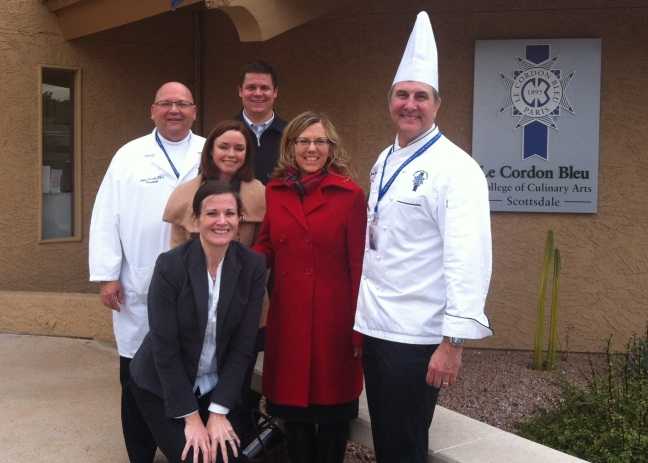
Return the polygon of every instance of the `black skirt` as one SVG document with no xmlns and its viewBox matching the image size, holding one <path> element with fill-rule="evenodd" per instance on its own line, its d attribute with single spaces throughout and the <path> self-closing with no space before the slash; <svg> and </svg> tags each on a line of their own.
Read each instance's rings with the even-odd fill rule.
<svg viewBox="0 0 648 463">
<path fill-rule="evenodd" d="M 321 405 L 313 404 L 303 407 L 273 403 L 268 399 L 266 406 L 268 414 L 275 417 L 281 418 L 287 421 L 292 421 L 314 423 L 332 423 L 342 421 L 350 421 L 358 416 L 358 399 L 350 402 L 340 404 L 328 405 Z"/>
</svg>

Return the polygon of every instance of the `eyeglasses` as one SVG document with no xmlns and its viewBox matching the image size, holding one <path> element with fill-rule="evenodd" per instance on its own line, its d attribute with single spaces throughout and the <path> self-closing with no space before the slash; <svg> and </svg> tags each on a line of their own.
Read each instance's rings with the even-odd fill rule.
<svg viewBox="0 0 648 463">
<path fill-rule="evenodd" d="M 196 105 L 192 102 L 183 100 L 174 101 L 166 100 L 162 100 L 154 103 L 155 105 L 160 107 L 164 109 L 171 109 L 175 105 L 179 109 L 184 110 L 182 109 L 187 109 Z"/>
<path fill-rule="evenodd" d="M 311 143 L 314 143 L 317 148 L 321 148 L 331 143 L 330 139 L 324 138 L 320 138 L 312 140 L 307 138 L 297 138 L 293 141 L 298 147 L 306 148 L 310 147 Z"/>
</svg>

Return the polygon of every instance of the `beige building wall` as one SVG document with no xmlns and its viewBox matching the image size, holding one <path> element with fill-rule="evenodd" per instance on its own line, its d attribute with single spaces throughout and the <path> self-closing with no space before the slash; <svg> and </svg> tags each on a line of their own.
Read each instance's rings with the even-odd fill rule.
<svg viewBox="0 0 648 463">
<path fill-rule="evenodd" d="M 613 333 L 617 348 L 648 322 L 648 209 L 643 203 L 648 191 L 644 178 L 648 175 L 648 159 L 643 152 L 648 144 L 648 50 L 648 8 L 638 1 L 614 2 L 563 1 L 483 2 L 361 0 L 350 2 L 351 7 L 310 22 L 263 43 L 240 43 L 234 26 L 223 12 L 211 11 L 205 14 L 204 97 L 205 129 L 240 110 L 236 90 L 239 68 L 246 62 L 260 57 L 273 63 L 280 72 L 279 114 L 287 119 L 306 109 L 323 110 L 332 117 L 354 157 L 361 184 L 366 188 L 368 172 L 379 150 L 391 141 L 394 134 L 386 112 L 386 95 L 416 12 L 424 7 L 430 12 L 439 47 L 440 87 L 443 103 L 438 122 L 446 135 L 465 150 L 471 151 L 474 41 L 478 39 L 598 37 L 602 39 L 602 77 L 599 194 L 599 213 L 594 215 L 530 214 L 493 214 L 494 268 L 488 311 L 497 335 L 478 346 L 528 349 L 532 344 L 538 281 L 546 229 L 553 228 L 563 257 L 560 327 L 561 348 L 577 351 L 603 350 L 605 338 Z M 0 5 L 0 65 L 5 69 L 1 96 L 8 106 L 0 117 L 1 126 L 9 128 L 2 149 L 5 168 L 0 171 L 0 196 L 3 208 L 0 236 L 0 290 L 74 292 L 91 292 L 97 289 L 87 283 L 87 236 L 89 215 L 98 184 L 116 147 L 150 129 L 148 109 L 154 89 L 163 81 L 175 78 L 192 84 L 192 22 L 189 13 L 167 14 L 68 43 L 62 39 L 53 16 L 37 1 L 11 1 Z M 38 244 L 38 197 L 37 66 L 41 64 L 80 66 L 83 72 L 83 239 L 80 243 Z M 0 330 L 10 329 L 0 318 Z"/>
<path fill-rule="evenodd" d="M 235 113 L 240 108 L 234 87 L 241 64 L 261 56 L 274 64 L 280 72 L 279 113 L 287 119 L 308 108 L 324 111 L 332 117 L 352 153 L 364 187 L 368 187 L 368 172 L 378 152 L 392 140 L 393 134 L 386 110 L 386 96 L 416 13 L 425 7 L 430 13 L 439 49 L 441 91 L 443 102 L 439 117 L 440 128 L 452 140 L 470 153 L 472 133 L 472 100 L 475 39 L 489 39 L 593 37 L 602 39 L 602 75 L 599 191 L 599 213 L 594 215 L 492 213 L 494 258 L 493 279 L 487 307 L 496 335 L 478 346 L 527 349 L 532 347 L 539 276 L 546 231 L 553 228 L 563 259 L 560 299 L 560 348 L 579 351 L 604 350 L 605 339 L 612 334 L 615 347 L 621 347 L 632 333 L 641 332 L 648 320 L 648 205 L 648 185 L 642 180 L 648 176 L 648 112 L 648 28 L 648 9 L 643 2 L 625 2 L 626 8 L 615 7 L 619 2 L 602 2 L 568 1 L 557 2 L 535 1 L 523 3 L 511 0 L 495 2 L 401 1 L 355 1 L 350 9 L 315 20 L 261 44 L 238 43 L 235 30 L 223 14 L 211 14 L 208 21 L 207 99 L 206 127 Z"/>
<path fill-rule="evenodd" d="M 165 81 L 173 78 L 192 83 L 192 50 L 191 15 L 160 16 L 132 26 L 128 26 L 70 42 L 63 40 L 54 15 L 39 1 L 13 0 L 0 3 L 0 67 L 2 74 L 0 97 L 6 108 L 0 113 L 0 126 L 3 134 L 1 147 L 3 167 L 0 171 L 0 198 L 2 209 L 0 232 L 0 290 L 75 292 L 95 291 L 94 285 L 88 284 L 87 255 L 87 235 L 91 210 L 97 189 L 115 150 L 126 142 L 151 130 L 153 126 L 149 118 L 149 110 L 156 88 Z M 40 67 L 50 65 L 80 68 L 82 77 L 81 118 L 82 220 L 81 242 L 39 243 L 40 186 L 39 109 L 40 90 L 38 86 Z"/>
</svg>

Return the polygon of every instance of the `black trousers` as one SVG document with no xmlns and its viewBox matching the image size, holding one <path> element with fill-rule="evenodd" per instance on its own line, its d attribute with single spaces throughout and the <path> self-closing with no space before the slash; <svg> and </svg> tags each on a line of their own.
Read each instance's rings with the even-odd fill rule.
<svg viewBox="0 0 648 463">
<path fill-rule="evenodd" d="M 438 345 L 416 345 L 393 342 L 365 336 L 363 358 L 367 400 L 371 419 L 373 440 L 377 463 L 426 463 L 429 444 L 428 434 L 439 390 L 428 385 L 425 380 L 429 360 Z"/>
<path fill-rule="evenodd" d="M 180 458 L 186 442 L 184 431 L 185 423 L 184 419 L 170 418 L 166 416 L 163 400 L 158 396 L 138 387 L 135 383 L 131 382 L 129 387 L 141 410 L 142 414 L 162 452 L 166 457 L 169 463 L 181 463 Z M 205 424 L 209 416 L 208 408 L 210 404 L 209 394 L 198 399 L 199 412 Z M 240 458 L 235 458 L 228 446 L 228 461 L 237 462 Z M 190 449 L 185 462 L 193 462 L 193 453 Z M 235 431 L 239 434 L 238 424 L 229 419 Z M 222 456 L 219 449 L 217 463 L 222 462 Z M 200 462 L 204 461 L 201 454 Z"/>
<path fill-rule="evenodd" d="M 152 434 L 150 431 L 128 386 L 131 381 L 129 366 L 132 359 L 120 356 L 120 381 L 122 390 L 121 407 L 122 428 L 126 447 L 128 454 L 131 463 L 152 463 L 155 455 L 156 448 L 156 444 Z"/>
<path fill-rule="evenodd" d="M 291 463 L 343 463 L 345 454 L 346 446 L 349 435 L 349 420 L 321 423 L 285 421 L 285 426 L 288 449 Z"/>
</svg>

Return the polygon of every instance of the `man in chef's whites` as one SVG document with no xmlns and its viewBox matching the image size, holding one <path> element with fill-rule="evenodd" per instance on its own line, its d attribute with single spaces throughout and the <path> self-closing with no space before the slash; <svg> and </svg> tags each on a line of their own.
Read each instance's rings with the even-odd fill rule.
<svg viewBox="0 0 648 463">
<path fill-rule="evenodd" d="M 167 82 L 157 92 L 150 110 L 155 129 L 149 134 L 131 141 L 119 149 L 113 157 L 96 197 L 90 226 L 89 257 L 90 280 L 100 282 L 101 303 L 113 310 L 113 327 L 120 359 L 120 380 L 122 387 L 122 426 L 127 450 L 131 462 L 152 463 L 156 446 L 151 434 L 126 386 L 129 379 L 129 364 L 148 330 L 147 293 L 155 262 L 159 254 L 169 249 L 170 225 L 162 221 L 162 214 L 169 196 L 177 185 L 195 177 L 205 139 L 192 133 L 191 128 L 196 116 L 196 107 L 190 90 L 183 83 Z"/>
<path fill-rule="evenodd" d="M 439 389 L 451 386 L 456 381 L 460 366 L 464 339 L 480 339 L 492 334 L 484 309 L 491 273 L 491 236 L 487 184 L 481 169 L 471 157 L 441 134 L 435 122 L 441 101 L 438 92 L 437 50 L 429 18 L 423 11 L 418 16 L 389 94 L 389 112 L 397 131 L 394 142 L 381 153 L 371 172 L 366 247 L 356 316 L 355 329 L 365 335 L 363 360 L 367 395 L 375 450 L 378 463 L 422 463 L 427 461 L 429 429 Z"/>
</svg>

